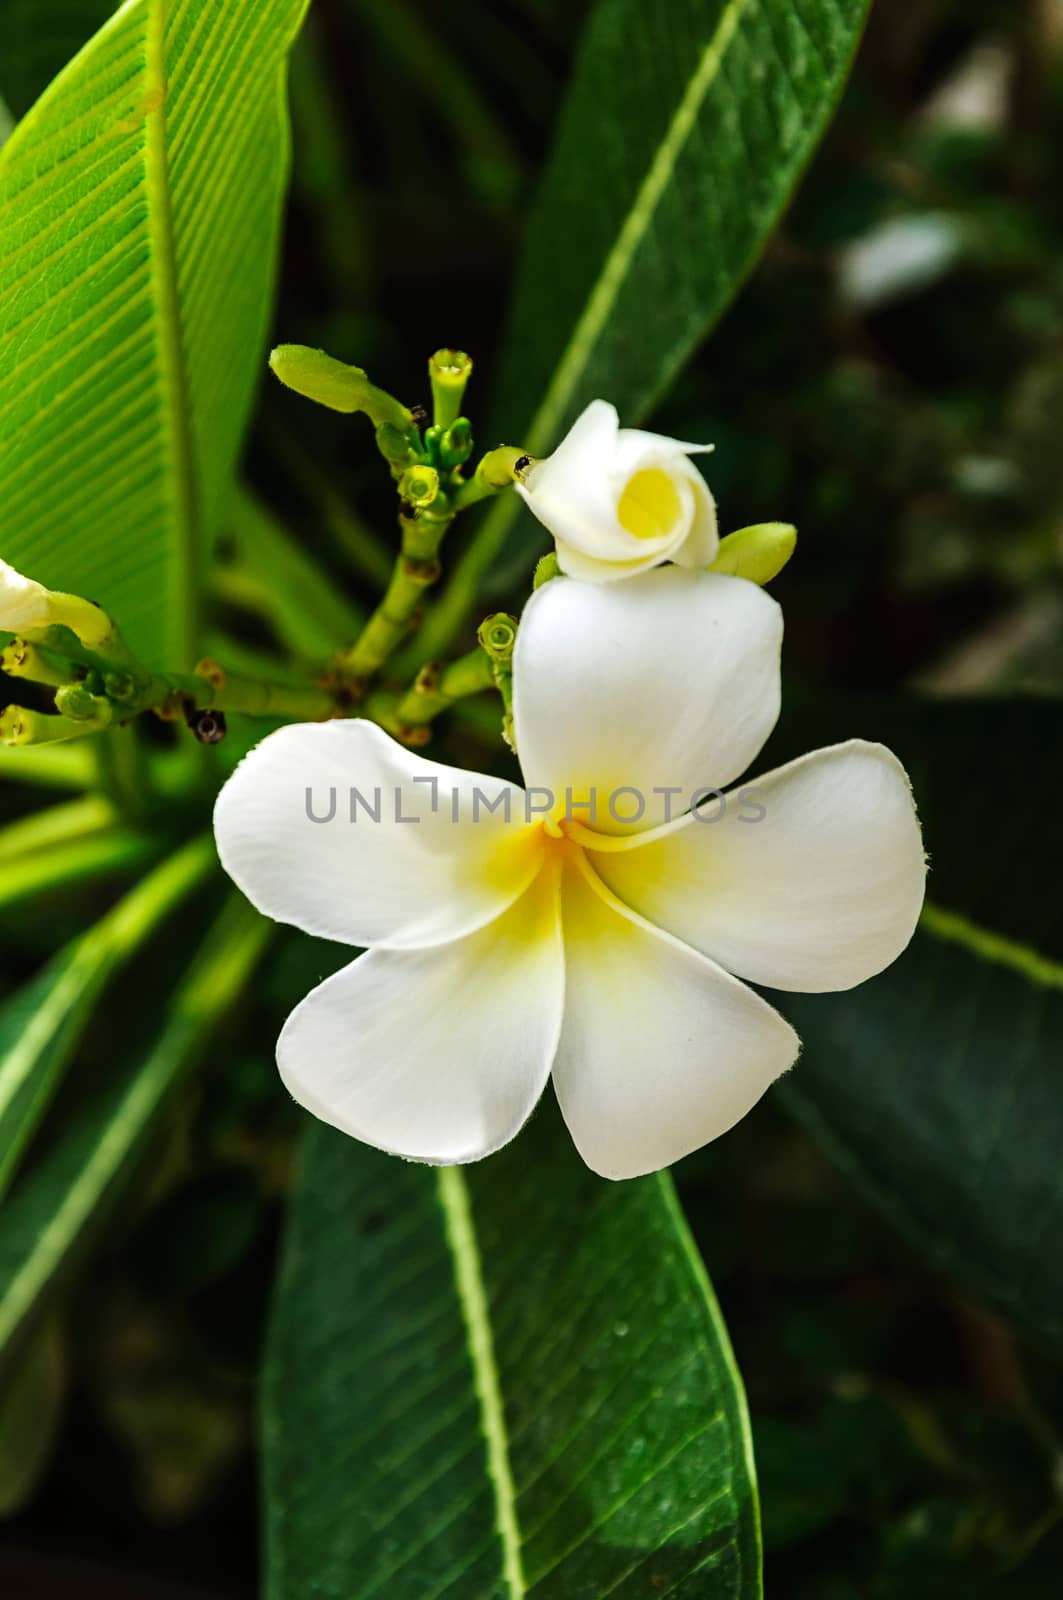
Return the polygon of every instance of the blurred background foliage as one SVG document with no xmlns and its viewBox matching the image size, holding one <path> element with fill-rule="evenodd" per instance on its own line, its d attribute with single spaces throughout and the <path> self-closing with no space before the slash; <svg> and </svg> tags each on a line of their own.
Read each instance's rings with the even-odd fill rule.
<svg viewBox="0 0 1063 1600">
<path fill-rule="evenodd" d="M 724 529 L 777 516 L 798 523 L 802 542 L 776 590 L 786 609 L 790 685 L 958 693 L 1022 688 L 1056 696 L 1063 681 L 1063 189 L 1063 3 L 1043 0 L 878 0 L 845 100 L 795 204 L 740 298 L 653 422 L 717 444 L 709 471 Z M 974 1600 L 1003 1590 L 1015 1600 L 1057 1596 L 1063 1563 L 1063 1376 L 1052 1362 L 918 1261 L 848 1191 L 805 1137 L 770 1105 L 676 1175 L 725 1312 L 750 1395 L 765 1518 L 767 1592 L 791 1600 Z M 253 1029 L 232 1028 L 226 1073 L 210 1073 L 187 1093 L 154 1172 L 93 1274 L 1 1402 L 0 1579 L 17 1596 L 245 1597 L 255 1593 L 254 1382 L 279 1221 L 300 1114 L 275 1092 L 271 1045 L 284 1014 L 320 976 L 329 951 L 280 938 L 257 979 Z M 293 64 L 294 178 L 276 334 L 333 350 L 412 401 L 420 396 L 425 353 L 447 341 L 476 355 L 474 416 L 484 414 L 527 204 L 540 172 L 587 5 L 566 0 L 476 0 L 443 9 L 427 0 L 316 0 Z M 372 580 L 378 556 L 365 530 L 391 525 L 391 491 L 357 426 L 307 405 L 266 385 L 247 462 L 250 482 L 352 600 L 351 568 Z M 85 892 L 0 928 L 5 988 L 14 988 L 58 942 L 84 926 Z M 148 958 L 131 969 L 92 1027 L 83 1070 L 106 1067 L 116 1031 L 149 1024 L 160 976 Z M 41 86 L 109 7 L 67 1 L 37 35 L 34 80 Z M 267 656 L 278 642 L 250 605 L 235 526 L 217 597 L 219 617 Z M 168 948 L 173 963 L 190 960 L 197 925 L 189 913 L 175 922 Z M 8 788 L 7 815 L 26 803 Z"/>
</svg>

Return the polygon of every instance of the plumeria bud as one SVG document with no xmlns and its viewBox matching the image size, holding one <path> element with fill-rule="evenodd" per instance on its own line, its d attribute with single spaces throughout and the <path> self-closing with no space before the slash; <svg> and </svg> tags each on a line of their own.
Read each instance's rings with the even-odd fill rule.
<svg viewBox="0 0 1063 1600">
<path fill-rule="evenodd" d="M 480 645 L 493 661 L 505 663 L 511 660 L 517 636 L 517 619 L 512 615 L 500 612 L 487 617 L 480 625 L 477 634 Z"/>
<path fill-rule="evenodd" d="M 448 428 L 460 414 L 465 388 L 473 371 L 473 362 L 465 352 L 445 348 L 435 352 L 429 360 L 429 374 L 433 398 L 434 422 L 444 429 Z"/>
<path fill-rule="evenodd" d="M 554 535 L 561 571 L 589 581 L 604 582 L 630 577 L 666 561 L 702 569 L 711 563 L 719 549 L 715 505 L 707 485 L 688 457 L 713 449 L 640 430 L 620 428 L 616 408 L 599 399 L 589 404 L 552 456 L 533 463 L 519 476 L 518 492 L 541 523 Z"/>
<path fill-rule="evenodd" d="M 58 687 L 77 681 L 78 671 L 69 661 L 42 649 L 26 640 L 20 638 L 14 640 L 0 652 L 0 668 L 9 676 L 52 687 Z"/>
<path fill-rule="evenodd" d="M 113 636 L 115 630 L 110 618 L 98 606 L 78 596 L 50 590 L 34 580 L 24 576 L 4 561 L 0 561 L 0 630 L 32 636 L 54 626 L 66 626 L 89 649 L 99 648 Z"/>
<path fill-rule="evenodd" d="M 439 493 L 439 474 L 432 466 L 419 465 L 408 468 L 403 474 L 399 482 L 399 493 L 403 499 L 419 509 L 430 506 Z"/>
<path fill-rule="evenodd" d="M 466 417 L 458 417 L 445 431 L 439 444 L 439 458 L 442 465 L 451 468 L 462 465 L 468 458 L 472 451 L 474 442 L 471 424 Z"/>
<path fill-rule="evenodd" d="M 533 591 L 539 589 L 544 584 L 561 575 L 561 569 L 555 552 L 550 552 L 538 560 L 535 570 L 533 581 Z"/>
<path fill-rule="evenodd" d="M 398 475 L 419 453 L 419 447 L 413 428 L 407 431 L 387 422 L 376 429 L 376 442 L 379 452 Z"/>
<path fill-rule="evenodd" d="M 777 522 L 749 526 L 731 533 L 721 541 L 717 555 L 707 570 L 746 579 L 760 585 L 770 582 L 787 564 L 796 547 L 797 531 L 793 525 Z"/>
<path fill-rule="evenodd" d="M 486 453 L 478 463 L 474 475 L 458 489 L 454 497 L 455 509 L 461 510 L 508 487 L 518 481 L 520 464 L 529 460 L 524 453 L 514 447 L 500 446 Z"/>
<path fill-rule="evenodd" d="M 362 369 L 339 361 L 322 351 L 298 345 L 280 345 L 270 353 L 270 368 L 281 382 L 298 393 L 334 410 L 345 413 L 363 412 L 379 427 L 387 423 L 405 433 L 412 427 L 412 413 L 395 398 L 372 384 Z"/>
<path fill-rule="evenodd" d="M 9 747 L 18 747 L 71 740 L 99 730 L 91 724 L 59 715 L 52 715 L 11 704 L 0 715 L 0 744 Z"/>
<path fill-rule="evenodd" d="M 98 727 L 108 726 L 113 716 L 113 709 L 108 699 L 92 693 L 83 683 L 74 683 L 58 689 L 55 698 L 56 710 L 64 716 L 78 722 L 89 722 Z"/>
</svg>

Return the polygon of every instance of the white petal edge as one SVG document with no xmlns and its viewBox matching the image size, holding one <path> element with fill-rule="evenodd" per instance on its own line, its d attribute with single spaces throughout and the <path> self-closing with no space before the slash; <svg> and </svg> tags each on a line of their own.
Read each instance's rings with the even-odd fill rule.
<svg viewBox="0 0 1063 1600">
<path fill-rule="evenodd" d="M 538 869 L 540 853 L 535 829 L 525 825 L 523 791 L 510 783 L 423 760 L 364 719 L 288 726 L 268 735 L 241 763 L 220 792 L 213 817 L 221 865 L 256 908 L 268 916 L 319 937 L 353 945 L 401 949 L 431 946 L 466 934 L 496 917 L 522 893 Z M 509 795 L 510 818 L 474 804 L 476 789 L 491 803 Z M 380 814 L 379 822 L 356 800 L 351 822 L 352 787 Z M 328 818 L 334 793 L 335 813 L 328 822 L 310 820 L 307 792 L 314 817 Z"/>
<path fill-rule="evenodd" d="M 587 810 L 576 811 L 577 819 L 612 834 L 654 826 L 687 808 L 695 791 L 705 787 L 722 788 L 746 770 L 774 726 L 780 707 L 781 610 L 761 588 L 745 580 L 667 566 L 614 585 L 555 578 L 532 595 L 521 620 L 514 659 L 514 711 L 517 743 L 526 783 L 551 790 L 563 810 L 567 786 L 577 801 L 596 788 L 599 809 L 593 824 Z M 627 824 L 610 815 L 608 799 L 625 786 L 635 788 L 645 801 L 645 812 Z M 618 796 L 614 807 L 621 816 L 638 808 L 630 796 Z M 679 791 L 670 797 L 652 791 L 666 786 Z"/>
<path fill-rule="evenodd" d="M 766 1001 L 701 955 L 621 907 L 585 866 L 568 869 L 562 893 L 566 980 L 564 1020 L 554 1068 L 554 1087 L 566 1123 L 584 1163 L 605 1179 L 625 1179 L 660 1170 L 725 1133 L 750 1111 L 775 1079 L 792 1065 L 801 1047 L 793 1029 Z"/>
<path fill-rule="evenodd" d="M 784 991 L 823 992 L 848 989 L 888 967 L 910 942 L 923 903 L 926 871 L 921 833 L 907 776 L 898 759 L 882 745 L 855 740 L 814 752 L 746 784 L 728 797 L 722 816 L 718 803 L 707 808 L 715 823 L 685 818 L 653 840 L 623 853 L 593 855 L 595 868 L 621 901 L 742 978 Z"/>
<path fill-rule="evenodd" d="M 609 472 L 620 426 L 616 408 L 603 400 L 594 400 L 584 409 L 553 454 L 532 466 L 516 486 L 521 498 L 540 522 L 557 538 L 573 531 L 593 533 L 597 529 L 613 530 L 629 538 L 616 522 Z"/>
<path fill-rule="evenodd" d="M 438 1165 L 476 1161 L 505 1145 L 526 1121 L 545 1087 L 559 1036 L 563 1004 L 564 971 L 557 903 L 557 874 L 547 867 L 517 903 L 494 922 L 461 940 L 421 951 L 370 951 L 315 988 L 289 1017 L 278 1042 L 277 1059 L 283 1081 L 295 1099 L 315 1116 L 366 1144 L 407 1159 Z"/>
</svg>

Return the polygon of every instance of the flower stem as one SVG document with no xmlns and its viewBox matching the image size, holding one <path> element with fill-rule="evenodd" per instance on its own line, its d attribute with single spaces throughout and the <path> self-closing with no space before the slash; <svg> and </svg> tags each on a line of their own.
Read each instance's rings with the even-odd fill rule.
<svg viewBox="0 0 1063 1600">
<path fill-rule="evenodd" d="M 419 728 L 428 724 L 457 700 L 493 687 L 495 683 L 494 665 L 484 650 L 479 646 L 441 669 L 438 663 L 430 663 L 421 669 L 412 687 L 399 699 L 394 708 L 395 721 L 402 728 Z"/>
<path fill-rule="evenodd" d="M 182 707 L 190 705 L 197 709 L 213 709 L 256 716 L 271 716 L 301 720 L 322 720 L 336 715 L 337 707 L 332 694 L 323 687 L 286 685 L 226 673 L 212 663 L 205 663 L 197 674 L 162 674 L 154 676 L 148 689 L 135 703 L 136 712 L 153 709 L 174 716 Z"/>
<path fill-rule="evenodd" d="M 396 700 L 371 697 L 367 709 L 379 719 L 386 714 L 388 730 L 410 743 L 425 742 L 431 721 L 459 700 L 491 688 L 497 689 L 503 701 L 503 734 L 512 749 L 512 657 L 517 631 L 517 618 L 501 612 L 487 617 L 478 629 L 478 644 L 472 651 L 443 667 L 434 661 L 423 666 L 412 687 Z"/>
<path fill-rule="evenodd" d="M 414 623 L 426 590 L 436 582 L 440 574 L 438 550 L 453 517 L 452 509 L 445 504 L 441 514 L 423 514 L 415 519 L 400 516 L 402 547 L 383 598 L 371 616 L 355 644 L 339 656 L 337 665 L 357 680 L 368 680 L 382 667 Z M 435 513 L 435 501 L 430 510 Z"/>
</svg>

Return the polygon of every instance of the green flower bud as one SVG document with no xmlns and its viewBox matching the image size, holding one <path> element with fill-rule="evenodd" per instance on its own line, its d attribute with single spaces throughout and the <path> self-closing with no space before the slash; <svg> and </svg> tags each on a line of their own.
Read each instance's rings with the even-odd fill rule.
<svg viewBox="0 0 1063 1600">
<path fill-rule="evenodd" d="M 796 546 L 797 532 L 793 525 L 777 522 L 747 526 L 728 535 L 720 543 L 717 556 L 706 570 L 713 572 L 740 577 L 760 585 L 768 583 L 782 570 L 792 555 Z"/>
<path fill-rule="evenodd" d="M 555 552 L 551 552 L 541 557 L 536 566 L 533 581 L 533 591 L 539 589 L 544 584 L 552 579 L 562 575 L 559 562 Z"/>
<path fill-rule="evenodd" d="M 112 719 L 114 709 L 106 698 L 93 694 L 84 684 L 76 683 L 58 689 L 55 698 L 56 709 L 62 715 L 75 721 L 95 723 L 99 728 L 108 725 Z"/>
<path fill-rule="evenodd" d="M 322 351 L 298 345 L 280 345 L 270 353 L 270 367 L 279 380 L 288 387 L 320 404 L 343 413 L 364 412 L 378 427 L 389 423 L 405 433 L 412 425 L 412 413 L 391 395 L 372 384 L 363 370 L 339 361 Z"/>
<path fill-rule="evenodd" d="M 417 465 L 406 469 L 399 481 L 399 493 L 403 500 L 420 509 L 430 506 L 439 493 L 439 475 L 435 468 L 425 465 Z"/>
<path fill-rule="evenodd" d="M 479 643 L 494 662 L 507 662 L 511 659 L 516 640 L 518 623 L 516 617 L 502 612 L 490 615 L 480 625 L 477 632 Z"/>
<path fill-rule="evenodd" d="M 433 398 L 434 422 L 443 429 L 448 428 L 459 415 L 466 386 L 472 373 L 474 363 L 465 352 L 449 349 L 440 349 L 433 354 L 429 361 L 429 374 Z"/>
<path fill-rule="evenodd" d="M 474 446 L 472 426 L 466 417 L 458 417 L 445 432 L 439 445 L 439 458 L 442 465 L 451 468 L 462 465 L 469 458 Z"/>
</svg>

